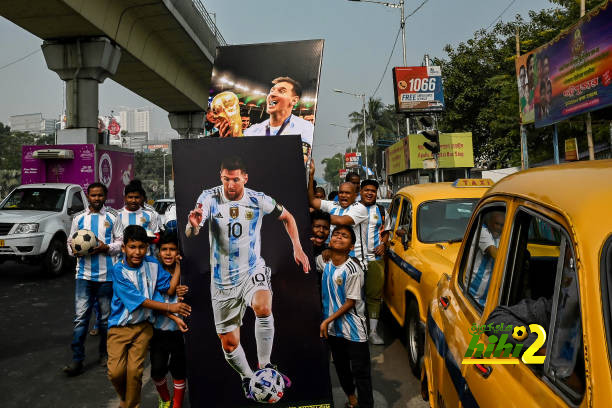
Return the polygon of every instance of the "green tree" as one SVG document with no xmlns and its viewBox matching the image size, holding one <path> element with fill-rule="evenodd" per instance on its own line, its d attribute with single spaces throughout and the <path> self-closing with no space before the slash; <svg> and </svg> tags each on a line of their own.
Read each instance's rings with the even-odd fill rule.
<svg viewBox="0 0 612 408">
<path fill-rule="evenodd" d="M 324 170 L 324 179 L 333 186 L 338 186 L 339 182 L 339 170 L 344 167 L 344 156 L 342 153 L 338 153 L 331 157 L 323 159 L 321 162 L 325 167 Z"/>
<path fill-rule="evenodd" d="M 134 158 L 134 177 L 141 180 L 146 191 L 149 199 L 156 199 L 163 198 L 164 194 L 164 157 L 165 153 L 160 149 L 153 152 L 136 152 Z M 172 155 L 167 155 L 165 160 L 166 170 L 166 184 L 172 176 Z"/>
</svg>

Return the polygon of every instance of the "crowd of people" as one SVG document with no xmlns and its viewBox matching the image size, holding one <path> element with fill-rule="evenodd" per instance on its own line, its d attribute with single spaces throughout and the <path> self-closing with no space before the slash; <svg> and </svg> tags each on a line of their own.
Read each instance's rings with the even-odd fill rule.
<svg viewBox="0 0 612 408">
<path fill-rule="evenodd" d="M 140 402 L 144 363 L 149 350 L 151 365 L 151 376 L 159 393 L 159 407 L 182 407 L 186 383 L 186 362 L 182 332 L 188 329 L 181 316 L 189 316 L 191 307 L 182 301 L 189 288 L 180 284 L 180 258 L 176 232 L 161 226 L 158 214 L 145 204 L 146 194 L 139 180 L 132 180 L 124 189 L 124 207 L 117 211 L 105 205 L 108 190 L 105 185 L 97 182 L 89 185 L 87 189 L 88 208 L 74 217 L 67 243 L 69 253 L 76 256 L 75 313 L 72 343 L 72 361 L 62 369 L 69 376 L 76 376 L 84 372 L 85 346 L 92 311 L 95 311 L 95 324 L 90 334 L 99 336 L 99 364 L 108 369 L 108 377 L 120 398 L 120 407 L 138 407 Z M 92 231 L 97 237 L 98 245 L 85 256 L 73 253 L 72 240 L 75 233 L 84 229 Z M 172 400 L 165 380 L 169 370 L 173 378 L 173 395 Z"/>
</svg>

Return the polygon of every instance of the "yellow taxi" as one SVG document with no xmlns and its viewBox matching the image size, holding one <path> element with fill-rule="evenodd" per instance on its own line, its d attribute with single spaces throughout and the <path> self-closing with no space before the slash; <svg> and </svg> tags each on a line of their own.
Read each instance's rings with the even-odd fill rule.
<svg viewBox="0 0 612 408">
<path fill-rule="evenodd" d="M 427 330 L 422 380 L 422 394 L 432 407 L 612 407 L 612 159 L 532 169 L 502 179 L 484 195 L 472 215 L 452 273 L 441 277 L 427 311 Z"/>
<path fill-rule="evenodd" d="M 419 378 L 425 337 L 424 331 L 427 307 L 436 284 L 443 272 L 450 273 L 468 222 L 478 200 L 493 183 L 490 179 L 460 179 L 452 183 L 439 183 L 412 185 L 401 189 L 392 199 L 389 213 L 391 218 L 392 232 L 390 237 L 386 268 L 386 279 L 384 291 L 384 300 L 392 315 L 405 330 L 410 365 L 414 374 Z"/>
</svg>

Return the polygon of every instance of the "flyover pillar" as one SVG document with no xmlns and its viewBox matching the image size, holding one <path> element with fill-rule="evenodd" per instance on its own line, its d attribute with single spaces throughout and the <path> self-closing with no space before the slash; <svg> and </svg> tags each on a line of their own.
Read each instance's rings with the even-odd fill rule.
<svg viewBox="0 0 612 408">
<path fill-rule="evenodd" d="M 177 131 L 182 138 L 195 138 L 204 133 L 205 119 L 206 112 L 202 111 L 196 111 L 192 112 L 179 112 L 169 113 L 168 117 L 172 128 Z"/>
<path fill-rule="evenodd" d="M 43 41 L 42 49 L 48 68 L 58 74 L 60 78 L 66 82 L 66 128 L 58 132 L 58 144 L 85 143 L 98 143 L 98 86 L 107 78 L 116 73 L 121 55 L 121 48 L 114 44 L 107 37 L 87 37 L 62 40 Z"/>
</svg>

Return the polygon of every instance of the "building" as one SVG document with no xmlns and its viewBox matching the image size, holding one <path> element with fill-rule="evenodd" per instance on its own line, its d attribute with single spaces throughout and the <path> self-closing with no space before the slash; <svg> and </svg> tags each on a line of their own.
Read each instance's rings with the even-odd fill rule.
<svg viewBox="0 0 612 408">
<path fill-rule="evenodd" d="M 129 132 L 122 136 L 122 142 L 124 147 L 132 149 L 136 152 L 143 152 L 143 147 L 148 141 L 148 132 Z"/>
<path fill-rule="evenodd" d="M 127 131 L 129 133 L 138 133 L 143 132 L 150 133 L 151 108 L 137 108 L 135 109 L 127 109 L 119 111 L 119 121 L 123 130 Z"/>
<path fill-rule="evenodd" d="M 14 115 L 9 117 L 9 125 L 12 131 L 25 132 L 41 135 L 49 135 L 55 133 L 55 126 L 56 120 L 44 118 L 42 113 L 33 113 L 31 114 Z"/>
</svg>

